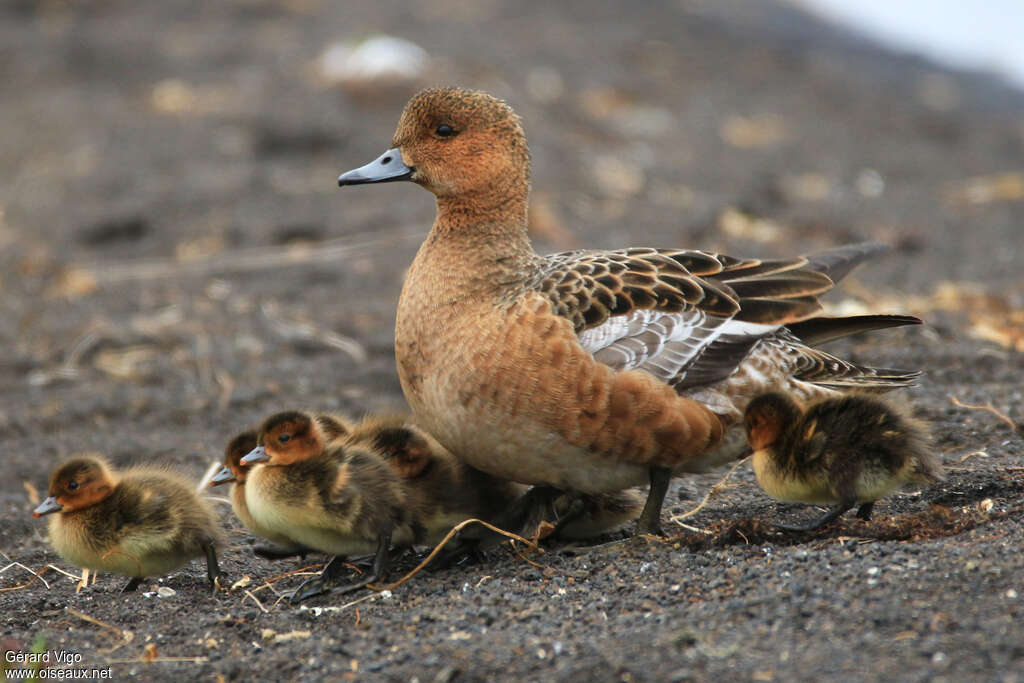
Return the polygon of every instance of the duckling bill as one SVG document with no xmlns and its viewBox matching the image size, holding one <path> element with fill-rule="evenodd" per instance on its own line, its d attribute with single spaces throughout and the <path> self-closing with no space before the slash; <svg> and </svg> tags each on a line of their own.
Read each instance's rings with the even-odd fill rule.
<svg viewBox="0 0 1024 683">
<path fill-rule="evenodd" d="M 49 536 L 54 549 L 64 559 L 77 567 L 120 574 L 131 578 L 122 591 L 134 591 L 144 577 L 163 575 L 184 565 L 192 558 L 205 557 L 211 586 L 216 589 L 222 575 L 217 562 L 215 547 L 223 543 L 223 536 L 213 511 L 207 503 L 194 493 L 188 481 L 168 471 L 149 468 L 134 468 L 118 473 L 103 459 L 95 457 L 78 457 L 65 462 L 51 474 L 48 497 L 32 512 L 36 518 L 50 514 Z"/>
<path fill-rule="evenodd" d="M 258 433 L 254 430 L 247 430 L 235 436 L 225 448 L 225 466 L 212 477 L 209 485 L 216 486 L 231 483 L 229 497 L 234 513 L 247 529 L 254 534 L 270 541 L 274 545 L 258 545 L 253 548 L 254 554 L 267 559 L 281 559 L 298 555 L 303 556 L 308 552 L 308 548 L 304 548 L 285 535 L 276 533 L 257 524 L 249 512 L 245 499 L 245 484 L 247 476 L 247 468 L 241 465 L 241 459 L 258 445 Z"/>
<path fill-rule="evenodd" d="M 744 423 L 750 447 L 753 451 L 753 466 L 758 483 L 767 494 L 782 501 L 834 506 L 826 515 L 805 525 L 777 525 L 781 528 L 801 531 L 815 529 L 830 523 L 859 503 L 857 517 L 868 521 L 875 501 L 910 483 L 929 484 L 944 479 L 941 461 L 935 453 L 926 427 L 880 399 L 865 395 L 855 394 L 813 402 L 804 409 L 790 396 L 779 393 L 769 393 L 756 397 L 746 408 Z"/>
</svg>

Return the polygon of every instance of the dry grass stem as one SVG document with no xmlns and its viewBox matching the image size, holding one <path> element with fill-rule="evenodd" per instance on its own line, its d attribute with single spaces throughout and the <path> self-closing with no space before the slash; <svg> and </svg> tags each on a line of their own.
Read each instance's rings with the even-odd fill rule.
<svg viewBox="0 0 1024 683">
<path fill-rule="evenodd" d="M 687 525 L 682 524 L 681 520 L 686 519 L 695 515 L 708 503 L 713 496 L 728 488 L 727 483 L 732 474 L 737 470 L 740 465 L 744 463 L 749 455 L 736 461 L 727 473 L 716 483 L 711 487 L 697 506 L 690 510 L 684 513 L 670 517 L 670 521 L 693 531 L 703 531 Z"/>
<path fill-rule="evenodd" d="M 997 409 L 989 401 L 984 405 L 978 405 L 962 403 L 956 397 L 951 395 L 950 398 L 952 403 L 958 407 L 971 410 L 979 410 L 989 412 L 1010 426 L 1016 433 L 1024 435 L 1024 423 L 1019 423 Z"/>
<path fill-rule="evenodd" d="M 390 231 L 385 234 L 377 233 L 378 237 L 360 242 L 353 242 L 353 236 L 311 244 L 298 245 L 288 248 L 278 246 L 231 250 L 184 263 L 172 258 L 135 260 L 122 262 L 82 264 L 71 268 L 68 272 L 84 272 L 93 278 L 97 286 L 144 280 L 148 281 L 176 277 L 201 277 L 213 274 L 240 273 L 316 263 L 335 263 L 346 257 L 381 248 L 391 248 L 398 242 L 423 240 L 423 229 L 412 230 L 407 228 Z"/>
<path fill-rule="evenodd" d="M 397 581 L 383 586 L 371 584 L 366 587 L 374 591 L 393 590 L 409 580 L 429 564 L 449 541 L 462 529 L 472 523 L 478 523 L 496 533 L 521 542 L 531 549 L 537 548 L 536 544 L 516 534 L 498 528 L 482 520 L 473 518 L 465 520 L 453 527 L 424 560 L 406 575 Z"/>
</svg>

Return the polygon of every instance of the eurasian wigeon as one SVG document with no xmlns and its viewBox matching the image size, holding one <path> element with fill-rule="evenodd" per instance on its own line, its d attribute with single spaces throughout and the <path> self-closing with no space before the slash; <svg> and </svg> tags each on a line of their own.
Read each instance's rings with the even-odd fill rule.
<svg viewBox="0 0 1024 683">
<path fill-rule="evenodd" d="M 255 554 L 268 559 L 277 559 L 306 554 L 309 550 L 297 544 L 289 537 L 261 526 L 252 518 L 245 500 L 245 485 L 249 468 L 241 466 L 241 459 L 258 446 L 258 433 L 254 430 L 247 430 L 235 436 L 225 448 L 225 466 L 211 478 L 210 485 L 215 486 L 231 483 L 229 498 L 235 514 L 249 532 L 273 542 L 273 546 L 257 546 L 253 549 Z"/>
<path fill-rule="evenodd" d="M 699 251 L 642 248 L 608 251 L 575 251 L 540 257 L 532 248 L 526 231 L 531 159 L 519 119 L 507 104 L 484 93 L 452 88 L 422 90 L 406 105 L 389 150 L 374 161 L 338 177 L 341 185 L 411 180 L 436 195 L 437 219 L 408 272 L 398 306 L 395 343 L 400 381 L 416 419 L 448 449 L 476 468 L 503 479 L 589 493 L 612 492 L 648 482 L 652 485 L 637 527 L 638 534 L 658 531 L 662 502 L 672 473 L 701 470 L 737 455 L 744 445 L 740 422 L 746 403 L 757 394 L 779 387 L 806 399 L 831 395 L 851 387 L 879 391 L 909 384 L 917 373 L 872 369 L 843 361 L 801 342 L 793 326 L 817 320 L 810 329 L 822 337 L 849 325 L 820 317 L 819 296 L 857 262 L 877 252 L 877 245 L 855 245 L 812 256 L 777 260 L 745 259 Z M 913 317 L 862 317 L 861 329 L 921 322 Z"/>
<path fill-rule="evenodd" d="M 858 503 L 858 517 L 868 521 L 875 501 L 910 483 L 930 484 L 944 479 L 941 460 L 935 452 L 926 426 L 893 406 L 875 397 L 855 394 L 818 400 L 803 408 L 790 396 L 774 392 L 758 396 L 747 405 L 744 420 L 749 445 L 753 451 L 753 466 L 760 487 L 772 497 L 782 501 L 836 506 L 821 518 L 804 525 L 777 525 L 791 530 L 811 530 L 832 522 Z"/>
<path fill-rule="evenodd" d="M 246 505 L 255 523 L 273 533 L 283 535 L 305 547 L 334 555 L 321 574 L 303 583 L 291 597 L 293 603 L 330 590 L 340 583 L 346 557 L 353 555 L 374 554 L 373 569 L 357 582 L 338 589 L 342 592 L 355 590 L 386 576 L 392 541 L 401 546 L 412 543 L 414 531 L 400 477 L 384 460 L 365 448 L 346 446 L 340 440 L 326 441 L 321 423 L 305 412 L 285 411 L 269 417 L 259 430 L 258 445 L 240 461 L 249 468 L 245 490 Z"/>
<path fill-rule="evenodd" d="M 57 553 L 72 565 L 96 571 L 106 571 L 131 577 L 123 592 L 135 590 L 145 577 L 163 575 L 184 565 L 192 558 L 205 557 L 210 584 L 216 591 L 222 575 L 218 566 L 215 547 L 223 543 L 223 535 L 215 515 L 209 504 L 197 495 L 187 480 L 167 470 L 141 467 L 115 472 L 101 457 L 75 457 L 60 465 L 51 474 L 48 497 L 34 510 L 34 516 L 53 515 L 49 522 L 49 539 Z"/>
</svg>

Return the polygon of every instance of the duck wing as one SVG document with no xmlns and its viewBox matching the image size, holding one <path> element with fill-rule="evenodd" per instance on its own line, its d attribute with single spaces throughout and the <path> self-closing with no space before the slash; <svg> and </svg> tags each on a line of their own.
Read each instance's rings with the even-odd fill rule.
<svg viewBox="0 0 1024 683">
<path fill-rule="evenodd" d="M 810 267 L 807 257 L 778 260 L 741 259 L 702 251 L 658 249 L 632 249 L 612 251 L 573 251 L 547 257 L 544 269 L 531 285 L 550 300 L 556 313 L 571 321 L 582 346 L 600 362 L 618 370 L 641 369 L 678 388 L 717 381 L 729 375 L 761 339 L 772 335 L 786 325 L 809 319 L 822 311 L 817 297 L 834 286 L 831 277 Z"/>
</svg>

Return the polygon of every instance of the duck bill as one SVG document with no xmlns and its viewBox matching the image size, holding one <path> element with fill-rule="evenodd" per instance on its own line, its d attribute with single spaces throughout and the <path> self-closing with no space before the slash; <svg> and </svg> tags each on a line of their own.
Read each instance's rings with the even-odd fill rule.
<svg viewBox="0 0 1024 683">
<path fill-rule="evenodd" d="M 249 465 L 268 461 L 269 457 L 266 452 L 266 449 L 262 446 L 258 446 L 241 459 L 240 463 L 243 465 Z"/>
<path fill-rule="evenodd" d="M 34 509 L 33 516 L 37 518 L 62 510 L 63 505 L 58 502 L 54 496 L 50 496 L 43 501 L 39 506 Z"/>
<path fill-rule="evenodd" d="M 225 466 L 213 476 L 210 481 L 210 486 L 215 486 L 235 481 L 235 475 L 229 467 Z"/>
<path fill-rule="evenodd" d="M 410 179 L 414 170 L 403 163 L 400 150 L 396 147 L 388 150 L 375 160 L 365 165 L 340 175 L 338 179 L 339 186 L 402 181 Z"/>
</svg>

